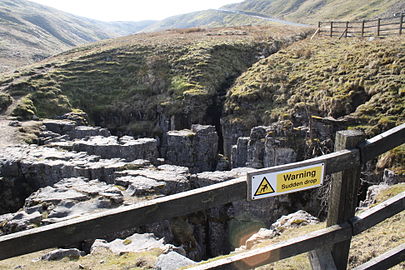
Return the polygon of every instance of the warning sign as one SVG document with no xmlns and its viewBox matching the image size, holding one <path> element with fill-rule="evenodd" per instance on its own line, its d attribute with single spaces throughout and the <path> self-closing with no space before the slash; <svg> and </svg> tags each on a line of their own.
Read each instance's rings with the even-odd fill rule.
<svg viewBox="0 0 405 270">
<path fill-rule="evenodd" d="M 266 178 L 267 177 L 264 177 L 260 184 L 255 193 L 255 196 L 263 195 L 273 193 L 275 192 L 273 188 L 270 184 Z"/>
<path fill-rule="evenodd" d="M 291 166 L 293 165 L 279 166 L 274 168 L 259 170 L 256 172 L 248 173 L 248 199 L 253 200 L 275 196 L 309 189 L 321 186 L 323 182 L 324 174 L 324 163 L 319 163 L 317 164 L 308 164 L 305 166 Z"/>
</svg>

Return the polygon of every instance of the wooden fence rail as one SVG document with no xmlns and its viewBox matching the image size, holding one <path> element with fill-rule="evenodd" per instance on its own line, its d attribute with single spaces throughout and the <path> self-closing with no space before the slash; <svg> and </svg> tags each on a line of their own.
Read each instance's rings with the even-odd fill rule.
<svg viewBox="0 0 405 270">
<path fill-rule="evenodd" d="M 405 13 L 402 13 L 397 16 L 390 17 L 384 18 L 380 18 L 373 20 L 351 21 L 340 21 L 318 22 L 318 28 L 316 32 L 318 36 L 340 37 L 338 38 L 347 37 L 374 37 L 372 36 L 382 37 L 394 35 L 402 35 L 405 25 Z"/>
<path fill-rule="evenodd" d="M 332 244 L 348 240 L 352 237 L 373 226 L 384 220 L 381 216 L 387 218 L 399 213 L 405 209 L 405 192 L 404 192 L 371 209 L 367 210 L 360 215 L 355 217 L 348 222 L 339 225 L 335 225 L 295 238 L 279 243 L 235 254 L 227 257 L 198 265 L 187 269 L 192 270 L 222 269 L 228 266 L 235 266 L 239 269 L 249 269 L 261 266 L 294 256 Z M 402 253 L 405 247 L 405 245 L 399 246 Z M 395 254 L 401 253 L 398 250 Z M 399 258 L 394 258 L 395 262 Z"/>
<path fill-rule="evenodd" d="M 240 178 L 221 183 L 144 202 L 134 205 L 119 208 L 66 221 L 29 230 L 6 235 L 0 237 L 0 260 L 48 248 L 73 244 L 88 239 L 100 238 L 112 233 L 130 228 L 163 220 L 178 216 L 182 216 L 202 210 L 226 204 L 235 201 L 246 199 L 247 191 L 246 178 Z M 298 167 L 309 162 L 321 162 L 325 164 L 325 174 L 334 174 L 352 168 L 357 168 L 366 161 L 374 158 L 380 154 L 405 142 L 405 123 L 369 140 L 366 140 L 357 147 L 352 147 L 308 160 L 274 167 L 279 169 L 290 168 L 294 166 Z M 348 225 L 334 225 L 324 231 L 319 241 L 330 241 L 327 243 L 335 243 L 350 239 L 352 235 L 352 228 Z M 363 224 L 358 220 L 356 224 Z M 292 250 L 289 246 L 286 250 Z M 290 251 L 285 251 L 288 255 Z"/>
</svg>

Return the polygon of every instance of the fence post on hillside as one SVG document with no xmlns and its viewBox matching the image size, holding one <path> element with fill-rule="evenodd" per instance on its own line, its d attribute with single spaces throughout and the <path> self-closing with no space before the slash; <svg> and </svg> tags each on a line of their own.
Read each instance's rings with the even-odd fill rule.
<svg viewBox="0 0 405 270">
<path fill-rule="evenodd" d="M 347 20 L 346 25 L 345 32 L 346 30 L 345 34 L 345 38 L 349 37 L 348 36 L 349 27 L 349 23 Z"/>
<path fill-rule="evenodd" d="M 345 222 L 354 216 L 357 203 L 357 194 L 360 183 L 360 177 L 361 167 L 360 160 L 353 160 L 354 167 L 345 170 L 332 175 L 332 181 L 331 192 L 328 203 L 328 209 L 327 226 L 331 226 L 336 224 L 340 224 Z M 345 130 L 336 133 L 335 147 L 335 151 L 357 148 L 355 147 L 365 140 L 364 132 L 356 130 Z M 345 270 L 347 267 L 348 257 L 350 246 L 350 240 L 334 244 L 331 249 L 333 259 L 338 270 Z"/>
<path fill-rule="evenodd" d="M 362 21 L 361 38 L 362 37 L 364 37 L 365 27 L 365 20 Z"/>
<path fill-rule="evenodd" d="M 403 13 L 401 13 L 400 19 L 399 34 L 400 35 L 402 35 L 403 22 L 404 16 L 405 14 Z"/>
<path fill-rule="evenodd" d="M 377 23 L 377 37 L 381 36 L 380 35 L 381 23 L 381 18 L 378 18 Z"/>
<path fill-rule="evenodd" d="M 333 21 L 331 21 L 330 24 L 330 37 L 333 37 Z"/>
</svg>

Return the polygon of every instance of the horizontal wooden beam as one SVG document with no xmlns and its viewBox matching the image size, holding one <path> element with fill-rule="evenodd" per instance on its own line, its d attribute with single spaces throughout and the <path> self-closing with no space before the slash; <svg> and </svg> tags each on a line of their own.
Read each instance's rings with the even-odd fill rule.
<svg viewBox="0 0 405 270">
<path fill-rule="evenodd" d="M 360 165 L 360 154 L 358 149 L 353 149 L 351 150 L 343 150 L 335 152 L 303 161 L 291 163 L 283 165 L 276 166 L 269 168 L 259 169 L 248 173 L 249 176 L 264 174 L 280 170 L 285 170 L 307 166 L 311 164 L 325 163 L 325 174 L 330 174 L 334 173 L 339 172 L 345 169 L 349 169 Z"/>
<path fill-rule="evenodd" d="M 352 218 L 351 222 L 353 226 L 353 235 L 356 235 L 372 227 L 388 218 L 393 216 L 405 210 L 405 192 L 403 192 L 381 203 L 374 207 L 367 210 Z"/>
<path fill-rule="evenodd" d="M 403 244 L 377 257 L 372 259 L 366 263 L 355 268 L 352 270 L 375 270 L 388 269 L 404 261 L 405 261 L 405 244 Z"/>
<path fill-rule="evenodd" d="M 220 183 L 144 202 L 134 205 L 109 210 L 99 213 L 33 229 L 2 236 L 0 238 L 0 260 L 48 248 L 68 245 L 88 239 L 102 238 L 111 233 L 122 231 L 126 229 L 167 219 L 177 216 L 181 216 L 246 198 L 247 190 L 245 177 Z"/>
<path fill-rule="evenodd" d="M 380 155 L 404 143 L 405 143 L 405 123 L 400 125 L 385 132 L 370 139 L 365 141 L 360 147 L 361 155 L 361 160 L 364 164 L 367 161 L 371 160 Z"/>
<path fill-rule="evenodd" d="M 320 247 L 347 240 L 351 238 L 351 226 L 347 223 L 340 225 L 336 225 L 314 232 L 276 244 L 231 255 L 225 258 L 212 261 L 204 262 L 193 267 L 187 268 L 189 270 L 220 269 L 225 269 L 223 267 L 234 266 L 238 269 L 250 269 L 271 263 L 306 252 L 316 249 Z"/>
</svg>

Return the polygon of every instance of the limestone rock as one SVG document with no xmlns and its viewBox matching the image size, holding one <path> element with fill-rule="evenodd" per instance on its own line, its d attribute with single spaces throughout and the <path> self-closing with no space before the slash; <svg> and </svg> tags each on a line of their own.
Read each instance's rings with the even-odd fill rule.
<svg viewBox="0 0 405 270">
<path fill-rule="evenodd" d="M 279 234 L 277 230 L 271 229 L 261 228 L 258 232 L 252 235 L 246 242 L 246 244 L 245 244 L 247 249 L 250 249 L 255 245 L 267 240 L 271 239 Z"/>
<path fill-rule="evenodd" d="M 170 253 L 160 255 L 158 258 L 156 265 L 156 269 L 159 270 L 175 270 L 177 269 L 195 264 L 195 262 L 187 258 L 188 257 L 183 256 L 176 252 L 168 252 Z"/>
<path fill-rule="evenodd" d="M 280 231 L 282 231 L 288 228 L 304 226 L 303 225 L 315 224 L 319 223 L 319 219 L 302 210 L 300 210 L 296 212 L 285 216 L 283 216 L 276 221 L 276 222 L 272 224 L 272 227 Z"/>
<path fill-rule="evenodd" d="M 48 120 L 44 120 L 43 123 L 47 130 L 52 132 L 57 133 L 61 135 L 64 135 L 73 130 L 77 126 L 76 122 L 69 120 L 60 120 L 46 119 Z"/>
<path fill-rule="evenodd" d="M 79 139 L 96 136 L 100 136 L 107 137 L 111 136 L 111 134 L 107 129 L 98 127 L 82 126 L 78 126 L 68 133 L 70 139 Z"/>
<path fill-rule="evenodd" d="M 192 172 L 208 171 L 215 169 L 218 147 L 218 136 L 213 126 L 192 125 L 191 130 L 169 131 L 167 134 L 167 146 L 165 159 L 170 164 L 189 167 Z"/>
<path fill-rule="evenodd" d="M 239 137 L 237 140 L 237 144 L 236 144 L 231 156 L 232 167 L 234 168 L 239 167 L 244 167 L 246 166 L 247 156 L 248 143 L 250 139 L 249 137 Z"/>
<path fill-rule="evenodd" d="M 378 185 L 373 185 L 369 187 L 368 187 L 365 200 L 360 202 L 359 205 L 360 208 L 366 208 L 375 203 L 376 196 L 382 191 L 388 189 L 389 187 L 390 186 L 385 183 L 382 183 Z"/>
<path fill-rule="evenodd" d="M 384 169 L 383 178 L 383 182 L 389 185 L 394 185 L 400 183 L 405 182 L 405 175 L 403 174 L 401 175 L 397 174 L 393 171 L 388 169 Z"/>
<path fill-rule="evenodd" d="M 206 186 L 217 183 L 246 176 L 246 173 L 255 170 L 252 168 L 236 168 L 229 171 L 224 171 L 204 172 L 192 175 L 190 179 L 191 183 L 194 188 L 197 188 Z"/>
<path fill-rule="evenodd" d="M 166 187 L 166 183 L 162 181 L 158 181 L 142 176 L 121 176 L 123 177 L 118 177 L 115 181 L 116 184 L 127 187 L 126 192 L 131 196 L 138 196 L 161 193 Z"/>
<path fill-rule="evenodd" d="M 106 159 L 119 158 L 127 161 L 131 161 L 139 159 L 145 159 L 153 161 L 157 159 L 157 140 L 149 138 L 135 139 L 129 136 L 125 136 L 119 139 L 114 136 L 107 137 L 99 136 L 95 136 L 76 141 L 73 144 L 73 150 L 79 152 L 83 151 L 88 153 L 90 155 L 96 155 Z"/>
<path fill-rule="evenodd" d="M 56 261 L 61 260 L 65 258 L 69 258 L 71 260 L 75 260 L 79 259 L 82 253 L 81 252 L 81 251 L 75 248 L 71 248 L 73 249 L 60 249 L 52 251 L 46 254 L 41 257 L 41 260 L 50 261 Z"/>
<path fill-rule="evenodd" d="M 119 254 L 127 252 L 139 252 L 148 251 L 154 249 L 166 250 L 167 248 L 164 242 L 164 239 L 159 239 L 150 233 L 140 234 L 136 233 L 131 236 L 124 239 L 117 239 L 109 243 L 107 241 L 98 239 L 95 241 L 91 248 L 91 254 L 96 254 L 108 250 L 115 254 Z"/>
</svg>

